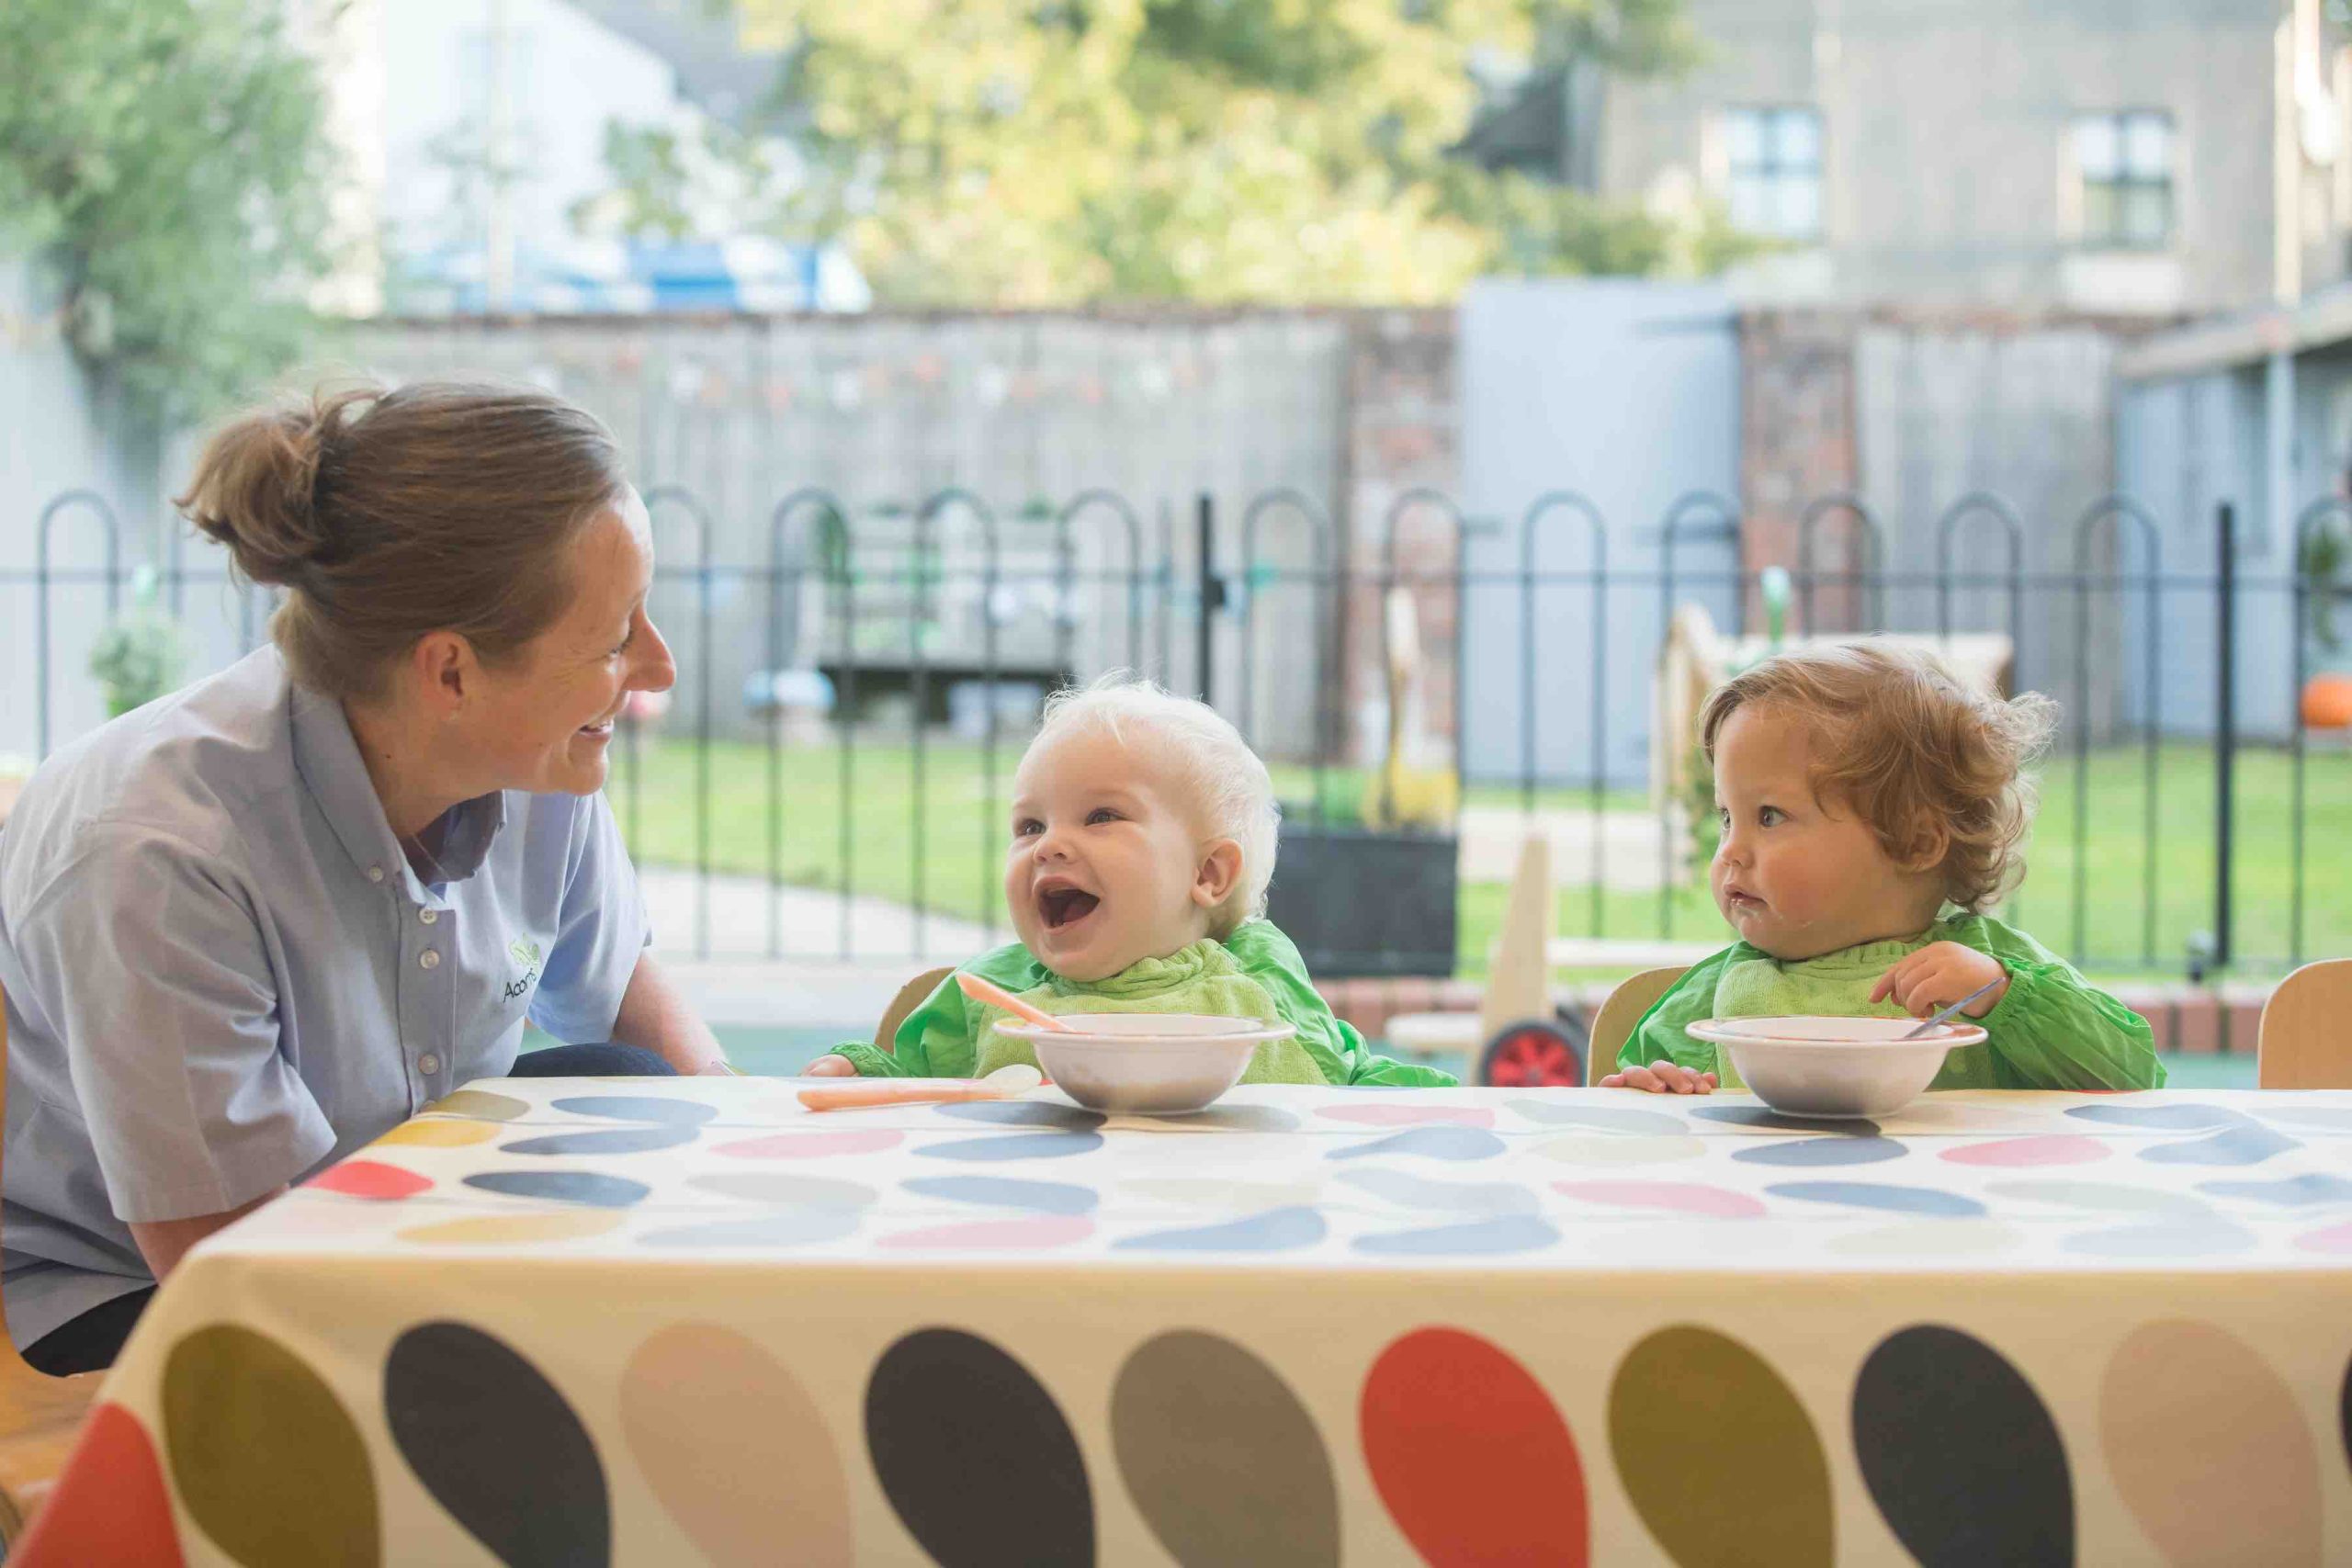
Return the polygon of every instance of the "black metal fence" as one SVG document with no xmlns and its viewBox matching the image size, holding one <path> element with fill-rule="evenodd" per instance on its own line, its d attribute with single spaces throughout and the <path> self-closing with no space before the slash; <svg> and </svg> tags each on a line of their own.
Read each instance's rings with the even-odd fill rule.
<svg viewBox="0 0 2352 1568">
<path fill-rule="evenodd" d="M 1348 519 L 1298 491 L 1138 503 L 1105 491 L 1000 513 L 983 497 L 950 489 L 910 507 L 855 507 L 820 491 L 788 494 L 762 519 L 716 518 L 692 490 L 662 485 L 645 496 L 657 525 L 656 609 L 682 658 L 671 715 L 626 718 L 611 788 L 627 835 L 702 953 L 776 959 L 898 960 L 974 934 L 1001 935 L 1001 807 L 1037 694 L 1060 681 L 1124 666 L 1209 698 L 1279 767 L 1289 836 L 1392 819 L 1401 803 L 1372 742 L 1389 629 L 1382 610 L 1401 592 L 1427 637 L 1424 736 L 1463 769 L 1469 807 L 1418 830 L 1429 842 L 1513 833 L 1510 813 L 1582 844 L 1558 874 L 1563 931 L 1599 940 L 1719 941 L 1688 806 L 1656 788 L 1652 684 L 1662 640 L 1686 603 L 1707 604 L 1736 638 L 1784 581 L 1799 633 L 2007 637 L 2015 686 L 2050 691 L 2070 710 L 2064 740 L 2043 768 L 2047 808 L 2013 917 L 2087 968 L 2107 972 L 2272 971 L 2352 945 L 2352 897 L 2330 870 L 2352 825 L 2352 754 L 2301 722 L 2300 697 L 2324 651 L 2316 633 L 2343 591 L 2300 570 L 2314 535 L 2352 525 L 2343 502 L 2318 502 L 2298 518 L 2286 567 L 2248 572 L 2233 512 L 2165 525 L 2149 508 L 2112 496 L 2071 520 L 2030 523 L 1996 495 L 1966 495 L 1923 529 L 1891 530 L 1857 497 L 1828 496 L 1803 511 L 1785 572 L 1768 573 L 1732 502 L 1686 495 L 1649 525 L 1621 529 L 1576 492 L 1545 494 L 1512 519 L 1474 518 L 1434 491 L 1403 494 L 1376 520 Z M 0 608 L 31 600 L 29 660 L 11 654 L 7 682 L 30 685 L 34 750 L 44 756 L 64 735 L 58 694 L 83 687 L 75 726 L 92 719 L 79 638 L 123 611 L 128 546 L 156 557 L 161 604 L 197 644 L 191 674 L 252 648 L 265 633 L 270 595 L 189 560 L 181 531 L 134 542 L 101 496 L 73 491 L 38 512 L 31 570 L 0 570 Z M 1499 911 L 1498 874 L 1463 854 L 1466 878 L 1437 877 L 1400 902 L 1453 899 L 1462 963 L 1476 966 Z M 1374 973 L 1426 960 L 1430 922 L 1406 910 L 1406 940 L 1335 936 L 1323 963 Z M 1338 902 L 1277 875 L 1293 910 Z"/>
</svg>

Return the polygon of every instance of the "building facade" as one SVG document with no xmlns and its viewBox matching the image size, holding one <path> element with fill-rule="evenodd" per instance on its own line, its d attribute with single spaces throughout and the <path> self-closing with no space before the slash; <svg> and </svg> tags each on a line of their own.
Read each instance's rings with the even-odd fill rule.
<svg viewBox="0 0 2352 1568">
<path fill-rule="evenodd" d="M 2342 276 L 2352 197 L 2341 29 L 2322 0 L 1688 0 L 1704 58 L 1680 77 L 1627 81 L 1569 66 L 1533 73 L 1503 96 L 1467 143 L 1470 154 L 1660 208 L 1715 201 L 1740 225 L 1781 245 L 1736 280 L 1742 295 L 1777 304 L 1997 304 L 2012 312 L 2175 315 L 2234 308 Z"/>
</svg>

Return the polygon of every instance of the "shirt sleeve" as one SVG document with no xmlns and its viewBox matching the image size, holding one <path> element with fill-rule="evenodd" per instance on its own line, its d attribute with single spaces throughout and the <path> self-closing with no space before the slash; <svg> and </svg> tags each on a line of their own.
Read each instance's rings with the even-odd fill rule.
<svg viewBox="0 0 2352 1568">
<path fill-rule="evenodd" d="M 1666 1059 L 1697 1073 L 1716 1069 L 1716 1049 L 1713 1044 L 1690 1038 L 1685 1025 L 1713 1017 L 1716 989 L 1725 966 L 1743 953 L 1744 944 L 1736 943 L 1692 964 L 1638 1021 L 1619 1050 L 1615 1066 L 1620 1071 Z"/>
<path fill-rule="evenodd" d="M 979 1021 L 952 974 L 901 1022 L 888 1053 L 865 1042 L 845 1043 L 836 1049 L 865 1077 L 958 1077 L 970 1076 L 977 1064 Z M 960 967 L 960 972 L 973 972 L 1017 996 L 1043 983 L 1046 972 L 1023 945 L 1015 943 L 988 953 Z"/>
<path fill-rule="evenodd" d="M 2054 1089 L 2139 1089 L 2163 1087 L 2166 1074 L 2155 1056 L 2151 1025 L 2118 999 L 2090 985 L 2078 972 L 2026 934 L 1988 917 L 1973 916 L 1953 922 L 1948 936 L 2000 961 L 2011 982 L 1996 1007 L 1981 1020 L 2000 1088 Z"/>
<path fill-rule="evenodd" d="M 967 999 L 950 976 L 903 1021 L 888 1052 L 867 1042 L 845 1043 L 835 1051 L 851 1062 L 861 1077 L 913 1077 L 964 1076 L 933 1066 L 934 1056 L 941 1062 L 956 1061 L 959 1053 L 967 1066 L 975 1058 L 973 1031 L 967 1013 Z"/>
<path fill-rule="evenodd" d="M 879 1077 L 911 1077 L 933 1076 L 917 1070 L 912 1064 L 892 1053 L 883 1052 L 868 1042 L 848 1042 L 835 1047 L 831 1054 L 839 1055 L 851 1062 L 858 1076 Z"/>
<path fill-rule="evenodd" d="M 277 979 L 270 949 L 247 890 L 228 863 L 151 828 L 106 825 L 85 829 L 86 843 L 11 929 L 10 938 L 26 977 L 59 1024 L 77 1106 L 90 1134 L 111 1208 L 126 1223 L 153 1223 L 218 1214 L 255 1200 L 300 1177 L 334 1149 L 336 1134 L 282 1046 Z"/>
<path fill-rule="evenodd" d="M 601 793 L 586 798 L 571 852 L 552 948 L 543 960 L 541 978 L 529 1008 L 531 1020 L 558 1039 L 573 1044 L 607 1042 L 642 951 L 651 941 L 650 928 L 633 866 L 606 799 Z"/>
<path fill-rule="evenodd" d="M 1245 972 L 1268 992 L 1280 1017 L 1297 1030 L 1297 1039 L 1332 1085 L 1355 1087 L 1456 1087 L 1459 1079 L 1439 1068 L 1393 1060 L 1372 1052 L 1355 1027 L 1336 1017 L 1308 978 L 1303 959 L 1289 938 L 1269 920 L 1246 921 L 1225 945 Z"/>
</svg>

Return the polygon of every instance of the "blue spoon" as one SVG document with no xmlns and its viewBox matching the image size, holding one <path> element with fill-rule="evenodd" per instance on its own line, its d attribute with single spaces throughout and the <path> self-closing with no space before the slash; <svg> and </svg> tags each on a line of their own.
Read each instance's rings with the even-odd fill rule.
<svg viewBox="0 0 2352 1568">
<path fill-rule="evenodd" d="M 1905 1040 L 1919 1038 L 1952 1018 L 1967 1006 L 1996 987 L 2007 977 L 2005 974 L 1939 1011 L 1900 1038 Z"/>
</svg>

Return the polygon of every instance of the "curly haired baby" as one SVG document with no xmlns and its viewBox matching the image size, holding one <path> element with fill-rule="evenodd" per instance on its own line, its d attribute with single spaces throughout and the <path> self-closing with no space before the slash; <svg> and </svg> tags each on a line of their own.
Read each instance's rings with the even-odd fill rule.
<svg viewBox="0 0 2352 1568">
<path fill-rule="evenodd" d="M 1723 836 L 1710 872 L 1716 904 L 1740 940 L 1691 967 L 1634 1027 L 1603 1086 L 1688 1094 L 1738 1081 L 1717 1047 L 1689 1038 L 1684 1026 L 1701 1019 L 1770 1015 L 1925 1017 L 1989 985 L 1963 1011 L 1988 1031 L 1984 1046 L 1951 1052 L 1931 1088 L 2116 1089 L 2158 1088 L 2165 1080 L 2147 1022 L 2025 934 L 1985 914 L 2019 880 L 2034 793 L 2022 770 L 2048 739 L 2055 705 L 2030 694 L 2007 701 L 1970 692 L 1919 652 L 1867 641 L 1785 653 L 1759 663 L 1713 692 L 1701 716 L 1702 744 L 1713 769 Z"/>
</svg>

